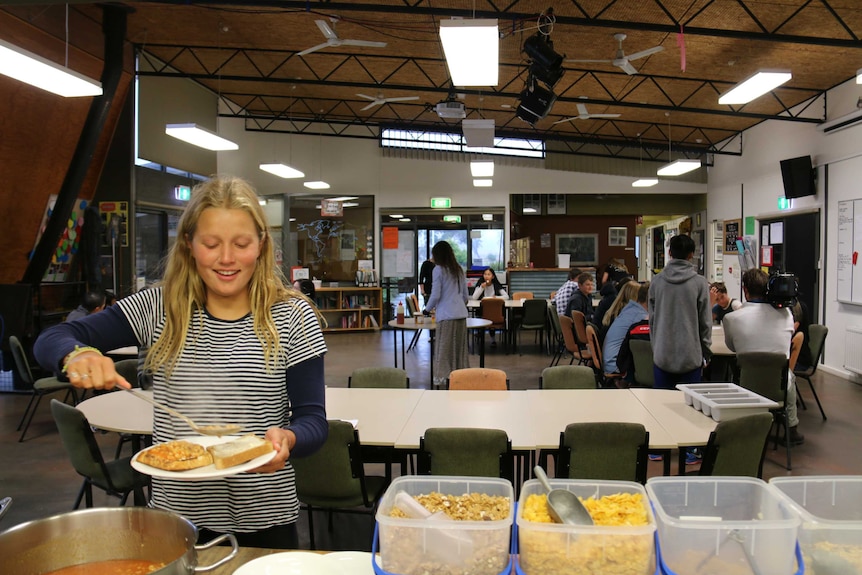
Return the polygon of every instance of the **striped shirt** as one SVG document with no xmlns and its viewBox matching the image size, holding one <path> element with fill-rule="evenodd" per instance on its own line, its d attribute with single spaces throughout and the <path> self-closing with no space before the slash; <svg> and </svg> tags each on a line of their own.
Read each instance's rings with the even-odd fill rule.
<svg viewBox="0 0 862 575">
<path fill-rule="evenodd" d="M 325 431 L 321 434 L 319 425 L 325 426 L 322 357 L 326 348 L 319 324 L 311 307 L 302 298 L 274 304 L 272 313 L 279 335 L 281 353 L 269 373 L 265 367 L 263 347 L 254 333 L 252 314 L 233 321 L 218 320 L 202 309 L 193 313 L 184 347 L 168 381 L 162 368 L 153 374 L 154 398 L 184 413 L 200 424 L 235 423 L 243 425 L 243 432 L 263 436 L 269 427 L 292 427 L 297 436 L 297 444 L 291 456 L 313 452 L 325 440 Z M 225 478 L 192 482 L 153 478 L 151 505 L 181 514 L 198 526 L 221 532 L 250 532 L 297 521 L 299 509 L 293 469 L 289 460 L 284 469 L 272 474 L 239 474 Z M 71 341 L 101 347 L 113 338 L 126 339 L 130 326 L 140 347 L 150 347 L 162 332 L 165 320 L 162 289 L 149 289 L 118 301 L 114 310 L 94 314 L 81 321 L 59 325 L 46 332 L 40 349 L 43 363 L 55 364 L 59 359 L 52 356 L 68 351 Z M 153 440 L 157 443 L 195 435 L 187 425 L 160 410 L 155 410 Z M 319 367 L 319 377 L 292 381 L 288 370 L 307 360 Z M 291 404 L 289 390 L 296 396 L 310 400 Z"/>
</svg>

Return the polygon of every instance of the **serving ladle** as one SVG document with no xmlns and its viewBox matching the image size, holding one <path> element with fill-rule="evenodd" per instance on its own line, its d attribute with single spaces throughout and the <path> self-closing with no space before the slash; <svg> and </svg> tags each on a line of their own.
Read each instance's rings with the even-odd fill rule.
<svg viewBox="0 0 862 575">
<path fill-rule="evenodd" d="M 202 435 L 215 436 L 220 436 L 231 435 L 237 433 L 242 429 L 242 425 L 234 424 L 208 425 L 201 425 L 196 423 L 187 416 L 174 409 L 163 404 L 144 394 L 138 393 L 135 389 L 119 388 L 130 393 L 136 397 L 150 403 L 156 407 L 186 422 L 192 430 Z"/>
<path fill-rule="evenodd" d="M 548 492 L 547 497 L 547 502 L 549 514 L 557 523 L 561 523 L 573 525 L 590 525 L 594 524 L 593 519 L 578 497 L 573 493 L 563 489 L 552 489 L 545 471 L 538 465 L 533 469 L 536 476 Z"/>
</svg>

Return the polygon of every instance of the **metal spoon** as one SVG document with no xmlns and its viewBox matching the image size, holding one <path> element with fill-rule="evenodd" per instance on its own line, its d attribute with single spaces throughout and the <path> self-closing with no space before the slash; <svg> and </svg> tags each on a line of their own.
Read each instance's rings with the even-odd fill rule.
<svg viewBox="0 0 862 575">
<path fill-rule="evenodd" d="M 157 407 L 181 419 L 187 423 L 191 429 L 203 435 L 218 436 L 232 435 L 239 432 L 243 427 L 236 424 L 210 425 L 201 425 L 197 424 L 190 418 L 174 409 L 167 406 L 155 400 L 147 395 L 139 393 L 134 389 L 119 388 L 130 393 L 136 397 L 148 402 Z"/>
<path fill-rule="evenodd" d="M 592 518 L 587 510 L 579 499 L 574 493 L 561 489 L 552 489 L 547 476 L 543 469 L 538 465 L 533 469 L 536 476 L 548 492 L 547 501 L 549 513 L 556 522 L 573 525 L 590 525 L 594 524 Z"/>
</svg>

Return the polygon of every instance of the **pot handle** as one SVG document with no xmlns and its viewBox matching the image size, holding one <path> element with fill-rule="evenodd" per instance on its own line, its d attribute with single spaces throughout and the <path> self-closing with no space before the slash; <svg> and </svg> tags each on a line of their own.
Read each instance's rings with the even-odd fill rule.
<svg viewBox="0 0 862 575">
<path fill-rule="evenodd" d="M 239 551 L 237 540 L 233 534 L 223 534 L 202 545 L 195 545 L 195 550 L 198 551 L 208 549 L 226 540 L 230 541 L 232 549 L 230 553 L 226 556 L 209 566 L 197 566 L 193 569 L 196 573 L 210 571 L 228 562 L 234 558 Z"/>
<path fill-rule="evenodd" d="M 11 506 L 12 502 L 12 497 L 5 497 L 2 499 L 0 499 L 0 518 L 2 518 L 6 513 Z"/>
</svg>

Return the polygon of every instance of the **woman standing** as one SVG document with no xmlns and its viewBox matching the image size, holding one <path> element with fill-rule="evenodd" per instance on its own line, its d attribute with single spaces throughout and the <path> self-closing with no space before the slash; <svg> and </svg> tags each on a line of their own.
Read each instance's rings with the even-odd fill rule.
<svg viewBox="0 0 862 575">
<path fill-rule="evenodd" d="M 483 273 L 483 281 L 477 284 L 472 295 L 472 300 L 480 300 L 486 297 L 495 297 L 505 299 L 509 298 L 508 294 L 499 281 L 494 270 L 488 266 Z"/>
<path fill-rule="evenodd" d="M 75 387 L 101 389 L 131 386 L 115 371 L 113 361 L 100 351 L 133 345 L 148 349 L 144 367 L 152 376 L 155 399 L 186 414 L 200 424 L 237 423 L 245 432 L 265 437 L 277 452 L 273 461 L 250 472 L 196 483 L 153 477 L 151 506 L 183 514 L 199 528 L 202 542 L 221 532 L 235 533 L 242 546 L 293 548 L 299 546 L 296 525 L 299 511 L 294 472 L 287 458 L 312 454 L 327 438 L 323 356 L 326 351 L 317 312 L 297 290 L 287 286 L 275 263 L 273 245 L 257 195 L 246 181 L 230 177 L 217 177 L 197 186 L 180 220 L 161 285 L 124 298 L 102 312 L 46 330 L 36 342 L 35 355 L 44 367 L 65 372 Z M 152 435 L 156 444 L 195 435 L 184 422 L 156 409 Z"/>
<path fill-rule="evenodd" d="M 452 370 L 470 367 L 467 352 L 467 330 L 466 326 L 468 293 L 464 271 L 457 262 L 451 246 L 447 241 L 439 241 L 432 247 L 432 256 L 436 265 L 433 270 L 433 290 L 426 304 L 426 311 L 436 310 L 436 336 L 433 386 L 440 388 L 445 387 L 449 374 Z"/>
</svg>

